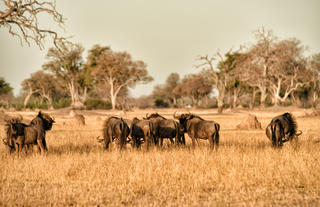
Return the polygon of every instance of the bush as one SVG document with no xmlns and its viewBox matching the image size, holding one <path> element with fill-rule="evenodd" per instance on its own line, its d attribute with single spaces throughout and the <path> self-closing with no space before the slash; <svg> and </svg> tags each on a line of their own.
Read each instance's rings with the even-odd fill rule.
<svg viewBox="0 0 320 207">
<path fill-rule="evenodd" d="M 112 108 L 112 104 L 110 102 L 96 98 L 90 98 L 92 99 L 87 99 L 84 104 L 88 110 L 97 109 L 105 109 L 107 110 Z"/>
<path fill-rule="evenodd" d="M 29 102 L 26 107 L 26 108 L 33 109 L 48 109 L 48 107 L 47 103 L 43 103 L 41 104 L 37 102 Z"/>
<path fill-rule="evenodd" d="M 160 98 L 156 98 L 154 102 L 155 106 L 158 108 L 168 108 L 169 107 L 169 103 L 165 102 L 164 100 Z"/>
<path fill-rule="evenodd" d="M 53 106 L 55 109 L 65 108 L 70 106 L 72 102 L 73 101 L 69 98 L 62 98 L 57 101 L 54 101 Z"/>
</svg>

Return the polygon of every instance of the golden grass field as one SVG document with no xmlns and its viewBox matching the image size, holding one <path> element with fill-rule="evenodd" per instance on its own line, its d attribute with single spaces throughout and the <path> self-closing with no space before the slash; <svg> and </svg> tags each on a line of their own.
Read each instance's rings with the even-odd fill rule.
<svg viewBox="0 0 320 207">
<path fill-rule="evenodd" d="M 320 206 L 320 117 L 303 117 L 305 111 L 297 108 L 280 108 L 253 111 L 239 110 L 235 112 L 227 111 L 222 115 L 218 115 L 216 110 L 190 110 L 206 119 L 216 121 L 221 125 L 220 138 L 220 146 L 218 151 L 210 151 L 208 141 L 203 141 L 193 150 L 190 139 L 186 136 L 188 146 L 184 147 L 170 146 L 168 141 L 162 149 L 134 150 L 129 145 L 124 151 L 119 151 L 115 146 L 111 146 L 111 151 L 105 151 L 100 144 L 96 141 L 96 137 L 102 135 L 101 129 L 105 118 L 109 115 L 118 115 L 122 113 L 109 111 L 80 111 L 85 115 L 87 125 L 79 126 L 69 117 L 67 111 L 45 111 L 55 116 L 56 120 L 52 130 L 47 132 L 48 153 L 44 156 L 35 152 L 20 156 L 8 154 L 3 144 L 0 145 L 0 206 Z M 270 141 L 266 138 L 264 129 L 273 117 L 287 111 L 291 112 L 296 116 L 299 128 L 303 131 L 298 144 L 285 143 L 282 149 L 272 149 Z M 262 124 L 263 130 L 237 130 L 236 125 L 249 113 L 254 113 Z M 151 110 L 128 112 L 122 116 L 130 119 L 136 116 L 140 118 L 147 113 L 156 112 Z M 168 118 L 172 118 L 173 109 L 165 109 L 156 111 Z M 19 112 L 27 121 L 36 115 L 37 111 L 32 112 Z M 0 136 L 4 137 L 4 128 L 1 124 Z"/>
</svg>

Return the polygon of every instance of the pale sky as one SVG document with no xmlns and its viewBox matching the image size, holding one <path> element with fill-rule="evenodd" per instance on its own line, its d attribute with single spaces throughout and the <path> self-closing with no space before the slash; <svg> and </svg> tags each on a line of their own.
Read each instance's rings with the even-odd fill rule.
<svg viewBox="0 0 320 207">
<path fill-rule="evenodd" d="M 198 55 L 213 54 L 219 50 L 225 52 L 232 48 L 237 49 L 242 44 L 254 43 L 253 31 L 263 26 L 267 29 L 271 29 L 280 39 L 294 37 L 301 40 L 303 44 L 309 47 L 308 54 L 320 53 L 320 0 L 199 0 L 195 1 L 175 0 L 94 0 L 87 1 L 71 0 L 57 0 L 57 9 L 66 18 L 65 31 L 59 30 L 62 36 L 74 36 L 70 41 L 82 44 L 87 52 L 95 43 L 104 46 L 109 46 L 116 51 L 128 51 L 135 60 L 143 60 L 148 66 L 148 70 L 154 81 L 145 85 L 138 85 L 132 92 L 133 96 L 149 95 L 152 91 L 154 85 L 163 83 L 171 72 L 179 73 L 181 78 L 186 74 L 199 72 L 193 66 Z M 25 44 L 21 46 L 19 40 L 9 34 L 6 28 L 0 26 L 0 75 L 13 86 L 15 95 L 19 94 L 21 81 L 31 76 L 30 74 L 40 69 L 45 60 L 46 51 L 53 45 L 48 38 L 45 50 L 41 50 L 33 44 L 30 48 Z M 49 19 L 44 18 L 43 26 L 56 29 L 54 22 Z M 86 59 L 86 51 L 83 58 Z"/>
</svg>

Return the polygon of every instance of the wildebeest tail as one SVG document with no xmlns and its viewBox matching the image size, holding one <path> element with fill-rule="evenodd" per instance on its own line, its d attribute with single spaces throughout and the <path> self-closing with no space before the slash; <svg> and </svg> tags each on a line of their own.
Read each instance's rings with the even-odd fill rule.
<svg viewBox="0 0 320 207">
<path fill-rule="evenodd" d="M 219 144 L 219 137 L 220 125 L 218 123 L 214 123 L 215 130 L 214 137 L 215 144 L 218 146 Z"/>
</svg>

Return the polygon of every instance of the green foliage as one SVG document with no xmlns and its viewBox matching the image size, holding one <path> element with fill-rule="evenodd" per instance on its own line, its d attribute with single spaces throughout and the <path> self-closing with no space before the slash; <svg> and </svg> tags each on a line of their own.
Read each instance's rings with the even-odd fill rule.
<svg viewBox="0 0 320 207">
<path fill-rule="evenodd" d="M 62 98 L 57 101 L 55 101 L 53 102 L 53 106 L 55 109 L 66 108 L 64 107 L 69 107 L 71 104 L 72 103 L 71 98 Z"/>
<path fill-rule="evenodd" d="M 42 103 L 42 104 L 35 101 L 36 102 L 29 102 L 26 106 L 26 108 L 33 109 L 48 109 L 48 104 L 46 103 Z"/>
<path fill-rule="evenodd" d="M 6 82 L 4 78 L 0 77 L 0 95 L 7 94 L 11 93 L 13 89 L 10 85 L 10 84 Z"/>
<path fill-rule="evenodd" d="M 156 98 L 154 101 L 155 106 L 158 108 L 168 108 L 169 107 L 169 103 L 164 101 L 164 100 L 160 98 Z"/>
<path fill-rule="evenodd" d="M 87 99 L 84 104 L 88 110 L 97 109 L 104 109 L 108 110 L 112 108 L 112 106 L 110 102 L 106 101 L 96 98 L 89 98 L 91 99 Z"/>
</svg>

